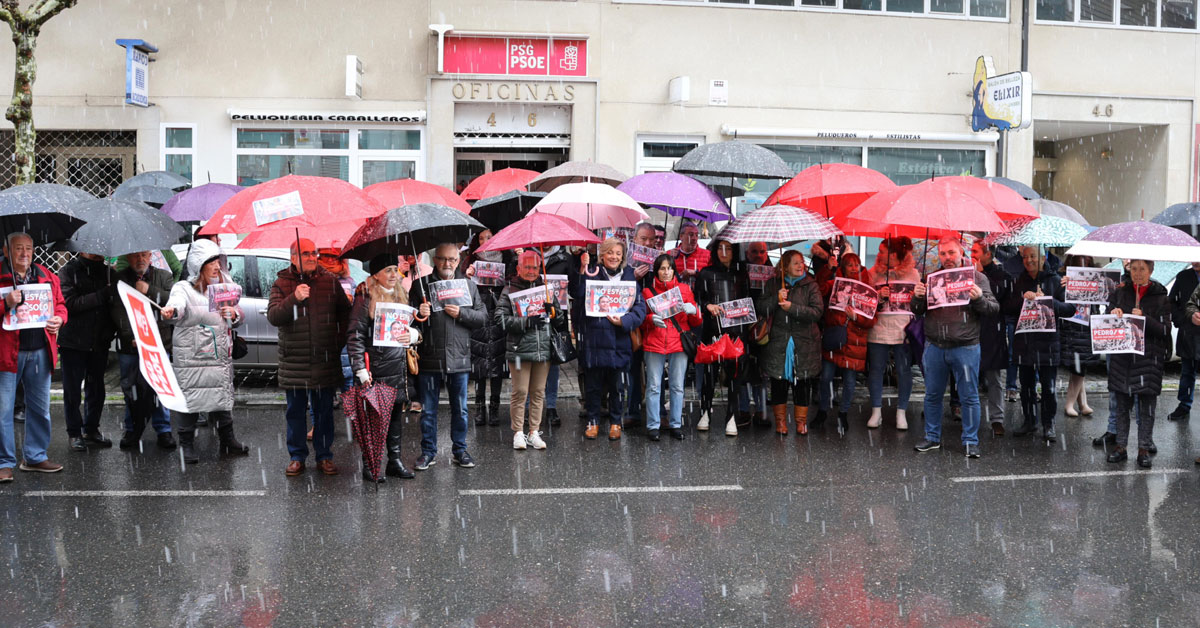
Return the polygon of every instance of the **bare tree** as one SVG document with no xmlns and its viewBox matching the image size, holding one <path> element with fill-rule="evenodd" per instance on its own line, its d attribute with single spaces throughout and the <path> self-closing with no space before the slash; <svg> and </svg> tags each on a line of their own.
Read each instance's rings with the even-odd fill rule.
<svg viewBox="0 0 1200 628">
<path fill-rule="evenodd" d="M 78 0 L 35 0 L 25 11 L 21 11 L 18 0 L 0 0 L 0 19 L 11 27 L 13 43 L 16 48 L 14 85 L 12 98 L 4 117 L 14 124 L 15 132 L 14 158 L 16 181 L 18 185 L 35 182 L 35 144 L 36 134 L 33 123 L 33 102 L 32 89 L 36 76 L 36 63 L 34 55 L 37 38 L 43 25 L 56 14 L 75 5 Z"/>
</svg>

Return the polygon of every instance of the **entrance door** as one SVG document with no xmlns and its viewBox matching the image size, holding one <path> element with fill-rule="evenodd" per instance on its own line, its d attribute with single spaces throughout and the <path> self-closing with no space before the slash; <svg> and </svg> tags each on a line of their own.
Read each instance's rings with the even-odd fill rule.
<svg viewBox="0 0 1200 628">
<path fill-rule="evenodd" d="M 567 149 L 563 148 L 532 149 L 524 148 L 511 151 L 495 148 L 488 148 L 486 152 L 479 152 L 483 149 L 459 148 L 456 152 L 455 175 L 456 190 L 460 191 L 475 178 L 483 174 L 506 168 L 516 168 L 542 172 L 567 161 Z"/>
</svg>

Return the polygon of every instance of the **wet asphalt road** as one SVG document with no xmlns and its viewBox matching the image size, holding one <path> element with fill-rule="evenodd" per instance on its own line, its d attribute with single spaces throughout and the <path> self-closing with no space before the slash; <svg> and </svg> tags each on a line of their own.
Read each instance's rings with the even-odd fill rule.
<svg viewBox="0 0 1200 628">
<path fill-rule="evenodd" d="M 1049 446 L 1030 439 L 982 437 L 983 459 L 967 461 L 960 450 L 957 425 L 947 427 L 942 451 L 918 456 L 911 450 L 921 431 L 895 432 L 889 417 L 882 429 L 867 431 L 861 406 L 844 440 L 828 427 L 803 438 L 747 429 L 736 439 L 714 432 L 652 443 L 635 430 L 619 442 L 583 440 L 574 401 L 563 403 L 564 427 L 547 435 L 549 450 L 513 452 L 508 427 L 471 428 L 470 445 L 479 467 L 467 471 L 450 466 L 445 424 L 438 463 L 415 479 L 371 487 L 360 480 L 357 450 L 339 417 L 335 453 L 342 475 L 286 478 L 282 407 L 237 408 L 235 420 L 239 436 L 254 447 L 249 458 L 216 460 L 216 436 L 206 430 L 198 440 L 202 463 L 182 469 L 178 454 L 159 451 L 147 435 L 143 452 L 68 452 L 58 405 L 51 456 L 68 467 L 54 476 L 17 472 L 16 482 L 0 486 L 1 626 L 756 626 L 1200 626 L 1200 484 L 1188 425 L 1159 421 L 1154 471 L 1131 475 L 985 480 L 996 475 L 1135 471 L 1134 461 L 1110 466 L 1090 439 L 1104 430 L 1105 403 L 1093 394 L 1094 419 L 1060 419 L 1060 442 Z M 179 496 L 83 496 L 56 491 L 185 491 Z M 418 452 L 414 414 L 404 442 L 409 465 Z M 103 425 L 116 440 L 119 405 L 109 405 Z M 521 494 L 476 494 L 512 490 L 563 489 Z M 1008 403 L 1010 431 L 1019 422 Z"/>
</svg>

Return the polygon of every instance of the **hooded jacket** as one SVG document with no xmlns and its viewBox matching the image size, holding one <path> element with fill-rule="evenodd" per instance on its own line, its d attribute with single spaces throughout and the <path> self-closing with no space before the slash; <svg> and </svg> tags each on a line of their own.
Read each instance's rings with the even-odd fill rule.
<svg viewBox="0 0 1200 628">
<path fill-rule="evenodd" d="M 233 334 L 232 329 L 243 324 L 243 315 L 240 307 L 235 307 L 237 314 L 232 320 L 222 317 L 220 312 L 209 312 L 207 295 L 199 292 L 193 284 L 204 264 L 220 255 L 220 246 L 208 240 L 197 240 L 192 246 L 186 259 L 188 274 L 194 280 L 177 282 L 171 290 L 167 305 L 176 309 L 175 317 L 166 321 L 173 329 L 172 366 L 191 412 L 231 411 L 234 401 L 232 342 Z M 222 277 L 223 283 L 230 280 L 226 277 Z"/>
</svg>

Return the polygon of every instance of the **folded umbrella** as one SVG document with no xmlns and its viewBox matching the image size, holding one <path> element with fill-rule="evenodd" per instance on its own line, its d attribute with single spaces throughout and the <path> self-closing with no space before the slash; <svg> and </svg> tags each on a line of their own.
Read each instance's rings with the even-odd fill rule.
<svg viewBox="0 0 1200 628">
<path fill-rule="evenodd" d="M 1086 255 L 1097 257 L 1121 258 L 1126 260 L 1139 259 L 1155 261 L 1200 262 L 1200 243 L 1188 234 L 1172 227 L 1139 220 L 1139 221 L 1119 223 L 1102 227 L 1086 235 L 1067 251 L 1067 255 Z"/>
<path fill-rule="evenodd" d="M 529 183 L 540 174 L 536 171 L 516 168 L 505 168 L 478 176 L 466 186 L 460 195 L 465 201 L 475 201 L 505 194 L 514 190 L 524 190 Z"/>
<path fill-rule="evenodd" d="M 596 183 L 569 183 L 557 187 L 535 205 L 531 213 L 550 213 L 570 218 L 592 230 L 612 228 L 634 228 L 638 222 L 648 219 L 648 216 L 637 202 L 626 194 L 608 185 Z"/>
<path fill-rule="evenodd" d="M 380 463 L 385 450 L 387 433 L 391 415 L 397 396 L 396 389 L 379 381 L 369 385 L 356 384 L 342 394 L 342 407 L 350 426 L 352 438 L 358 443 L 363 456 L 364 467 L 374 481 L 380 478 Z"/>
<path fill-rule="evenodd" d="M 186 233 L 185 229 L 160 211 L 143 203 L 105 198 L 88 201 L 74 207 L 72 211 L 87 222 L 68 239 L 60 241 L 55 248 L 59 250 L 89 253 L 112 257 L 138 252 L 166 249 L 180 240 Z"/>
<path fill-rule="evenodd" d="M 494 232 L 504 228 L 523 218 L 547 194 L 540 192 L 529 192 L 519 189 L 515 189 L 496 196 L 485 198 L 476 202 L 470 209 L 469 214 Z"/>
<path fill-rule="evenodd" d="M 373 184 L 363 189 L 367 195 L 381 202 L 387 209 L 424 203 L 431 203 L 451 207 L 465 213 L 470 211 L 470 206 L 458 194 L 447 188 L 431 183 L 409 179 L 400 179 Z"/>
</svg>

